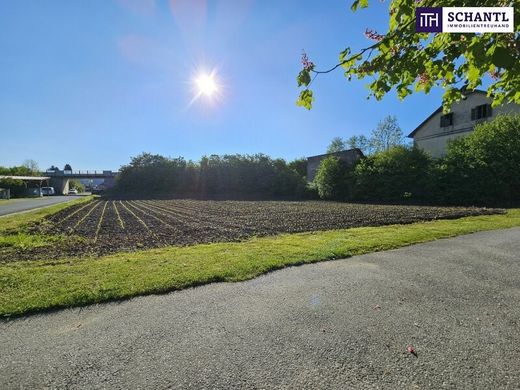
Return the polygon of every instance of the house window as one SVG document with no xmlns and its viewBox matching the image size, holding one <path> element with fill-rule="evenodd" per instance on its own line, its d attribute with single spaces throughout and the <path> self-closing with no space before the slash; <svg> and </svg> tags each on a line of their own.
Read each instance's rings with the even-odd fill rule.
<svg viewBox="0 0 520 390">
<path fill-rule="evenodd" d="M 477 106 L 471 110 L 471 120 L 476 120 L 486 118 L 491 116 L 492 114 L 492 110 L 491 105 L 487 104 L 483 104 L 485 105 L 481 105 Z"/>
<path fill-rule="evenodd" d="M 441 127 L 445 127 L 453 125 L 453 113 L 447 113 L 449 114 L 442 115 L 440 119 L 440 125 Z"/>
</svg>

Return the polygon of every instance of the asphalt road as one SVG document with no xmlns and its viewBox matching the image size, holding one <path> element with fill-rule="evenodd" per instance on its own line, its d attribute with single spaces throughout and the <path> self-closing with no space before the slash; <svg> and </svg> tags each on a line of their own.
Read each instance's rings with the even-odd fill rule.
<svg viewBox="0 0 520 390">
<path fill-rule="evenodd" d="M 194 389 L 274 388 L 319 389 L 519 389 L 520 383 L 520 228 L 480 233 L 390 251 L 281 270 L 250 281 L 232 284 L 220 283 L 163 295 L 143 297 L 121 302 L 66 310 L 14 320 L 0 322 L 0 388 L 143 389 L 189 388 Z M 408 345 L 414 346 L 417 357 L 407 352 Z"/>
<path fill-rule="evenodd" d="M 52 205 L 70 201 L 78 197 L 74 195 L 72 196 L 53 196 L 37 198 L 27 198 L 13 199 L 6 201 L 0 200 L 0 216 L 5 215 L 21 212 Z"/>
</svg>

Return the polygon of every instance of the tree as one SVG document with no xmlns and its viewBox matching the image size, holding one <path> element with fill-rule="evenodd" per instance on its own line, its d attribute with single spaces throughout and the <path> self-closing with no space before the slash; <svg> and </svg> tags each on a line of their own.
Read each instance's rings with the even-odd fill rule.
<svg viewBox="0 0 520 390">
<path fill-rule="evenodd" d="M 31 159 L 27 159 L 23 162 L 22 166 L 26 168 L 30 171 L 32 175 L 36 175 L 39 174 L 39 168 L 38 164 L 35 160 Z"/>
<path fill-rule="evenodd" d="M 306 181 L 304 177 L 306 170 L 306 160 L 300 160 L 291 167 L 282 159 L 273 159 L 263 154 L 247 155 L 217 155 L 203 156 L 198 163 L 190 161 L 186 162 L 182 157 L 174 158 L 144 153 L 131 159 L 130 164 L 121 167 L 115 190 L 128 193 L 134 193 L 150 195 L 166 195 L 208 197 L 220 197 L 236 198 L 251 197 L 266 198 L 273 197 L 294 198 L 306 196 Z"/>
<path fill-rule="evenodd" d="M 402 131 L 398 124 L 395 116 L 388 116 L 379 122 L 376 128 L 372 131 L 370 139 L 363 135 L 355 135 L 345 140 L 339 137 L 333 138 L 327 149 L 327 153 L 332 153 L 355 148 L 359 149 L 366 155 L 376 152 L 387 150 L 393 146 L 402 145 L 404 139 Z"/>
<path fill-rule="evenodd" d="M 370 153 L 372 148 L 371 149 L 371 144 L 369 139 L 365 136 L 364 135 L 360 135 L 358 136 L 354 135 L 345 141 L 345 143 L 349 149 L 353 149 L 356 148 L 361 150 L 365 155 Z"/>
<path fill-rule="evenodd" d="M 173 192 L 186 187 L 183 183 L 187 166 L 186 162 L 182 157 L 176 158 L 169 158 L 159 155 L 155 155 L 148 153 L 144 153 L 132 158 L 130 164 L 121 167 L 117 184 L 119 188 L 125 191 L 158 193 Z"/>
<path fill-rule="evenodd" d="M 71 179 L 70 181 L 69 179 L 69 188 L 78 190 L 80 193 L 85 191 L 85 187 L 79 180 L 75 179 Z"/>
<path fill-rule="evenodd" d="M 287 164 L 288 168 L 296 172 L 302 177 L 306 177 L 307 175 L 307 159 L 303 157 L 303 158 L 296 159 L 292 161 Z"/>
<path fill-rule="evenodd" d="M 377 126 L 372 132 L 370 140 L 370 148 L 376 152 L 389 150 L 391 147 L 401 145 L 403 144 L 403 139 L 404 139 L 402 131 L 398 124 L 396 116 L 386 116 L 383 120 L 379 122 Z"/>
<path fill-rule="evenodd" d="M 456 139 L 449 144 L 447 153 L 441 164 L 440 184 L 445 202 L 459 204 L 481 204 L 488 205 L 503 204 L 508 205 L 518 203 L 520 191 L 520 131 L 520 115 L 514 115 L 510 116 L 500 115 L 492 121 L 477 125 L 472 133 L 465 137 Z"/>
<path fill-rule="evenodd" d="M 434 185 L 431 179 L 432 160 L 426 153 L 419 149 L 402 146 L 395 146 L 386 150 L 378 152 L 359 161 L 355 168 L 353 173 L 355 184 L 353 195 L 355 199 L 367 201 L 401 201 L 410 199 L 415 200 L 431 200 L 431 190 Z"/>
<path fill-rule="evenodd" d="M 64 171 L 72 171 L 72 168 L 70 164 L 65 164 L 64 169 Z"/>
<path fill-rule="evenodd" d="M 446 111 L 452 103 L 462 99 L 462 87 L 472 90 L 482 85 L 484 79 L 491 81 L 487 90 L 494 106 L 507 102 L 520 102 L 520 25 L 516 23 L 516 32 L 495 34 L 454 34 L 438 33 L 432 34 L 415 32 L 415 7 L 431 7 L 436 5 L 430 0 L 391 0 L 389 7 L 389 20 L 388 31 L 382 34 L 367 28 L 364 34 L 372 43 L 354 54 L 348 46 L 339 55 L 339 62 L 330 69 L 319 71 L 304 52 L 302 58 L 303 68 L 297 78 L 298 86 L 304 88 L 300 93 L 297 104 L 311 110 L 314 98 L 309 86 L 316 76 L 342 67 L 348 80 L 354 77 L 359 79 L 370 78 L 369 95 L 379 100 L 391 90 L 395 90 L 399 98 L 403 99 L 414 92 L 429 93 L 434 86 L 444 88 L 443 104 Z M 445 0 L 441 5 L 445 7 L 454 7 L 488 6 L 489 2 L 482 0 Z M 369 6 L 369 0 L 354 0 L 351 7 L 352 11 Z M 494 6 L 511 6 L 515 3 L 510 0 L 497 0 Z M 520 7 L 515 7 L 515 20 L 520 20 Z"/>
<path fill-rule="evenodd" d="M 329 156 L 321 161 L 313 183 L 316 188 L 321 199 L 334 200 L 346 200 L 350 198 L 352 187 L 351 175 L 352 169 L 345 162 L 334 156 Z"/>
<path fill-rule="evenodd" d="M 24 181 L 20 180 L 8 179 L 0 179 L 0 187 L 5 188 L 10 188 L 12 197 L 22 196 L 27 187 L 27 185 Z M 31 176 L 36 174 L 32 171 L 30 167 L 23 165 L 19 166 L 9 167 L 0 167 L 0 175 L 13 176 Z M 35 166 L 31 164 L 33 170 Z"/>
<path fill-rule="evenodd" d="M 339 137 L 334 137 L 331 141 L 327 149 L 327 153 L 333 153 L 342 151 L 346 149 L 346 146 L 344 141 Z"/>
</svg>

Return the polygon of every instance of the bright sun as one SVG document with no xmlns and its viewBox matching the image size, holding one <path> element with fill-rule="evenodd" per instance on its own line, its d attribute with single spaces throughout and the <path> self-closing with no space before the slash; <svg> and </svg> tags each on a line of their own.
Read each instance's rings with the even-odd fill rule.
<svg viewBox="0 0 520 390">
<path fill-rule="evenodd" d="M 199 102 L 207 106 L 213 106 L 220 102 L 223 97 L 226 88 L 222 83 L 216 68 L 210 71 L 200 69 L 194 72 L 191 77 L 191 89 L 193 96 L 185 109 L 189 109 L 194 103 Z"/>
<path fill-rule="evenodd" d="M 218 91 L 218 87 L 216 82 L 214 73 L 209 74 L 203 73 L 196 77 L 195 82 L 196 87 L 199 95 L 204 95 L 210 97 L 214 95 Z"/>
</svg>

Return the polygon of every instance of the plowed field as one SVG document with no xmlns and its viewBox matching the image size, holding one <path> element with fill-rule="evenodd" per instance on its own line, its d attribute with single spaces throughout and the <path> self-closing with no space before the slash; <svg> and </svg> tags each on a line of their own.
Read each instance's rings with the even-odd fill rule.
<svg viewBox="0 0 520 390">
<path fill-rule="evenodd" d="M 19 251 L 16 256 L 29 259 L 34 258 L 89 254 L 99 255 L 114 252 L 166 246 L 241 240 L 253 236 L 263 236 L 275 234 L 326 230 L 355 227 L 400 224 L 439 219 L 451 219 L 465 216 L 497 213 L 499 210 L 476 208 L 376 205 L 369 205 L 314 201 L 298 202 L 266 201 L 210 201 L 188 200 L 95 200 L 89 203 L 72 206 L 45 219 L 32 230 L 47 235 L 58 235 L 77 238 L 65 244 L 50 248 L 33 248 L 28 251 Z M 0 261 L 4 260 L 0 251 Z"/>
</svg>

